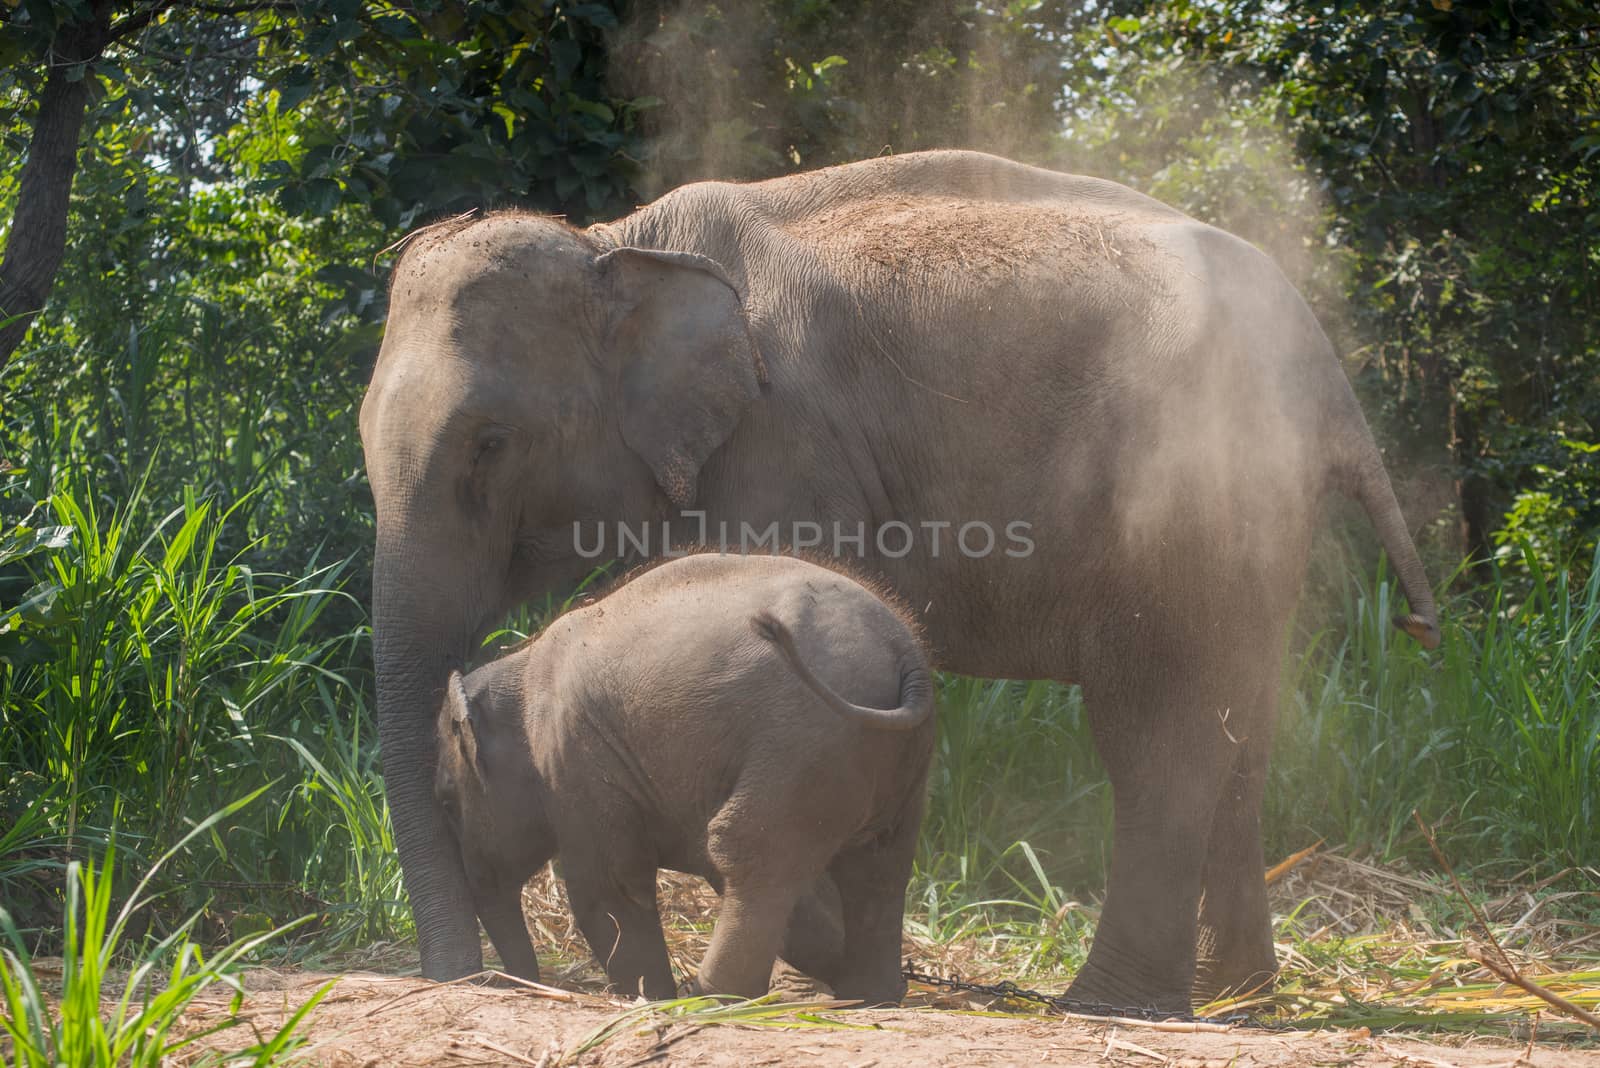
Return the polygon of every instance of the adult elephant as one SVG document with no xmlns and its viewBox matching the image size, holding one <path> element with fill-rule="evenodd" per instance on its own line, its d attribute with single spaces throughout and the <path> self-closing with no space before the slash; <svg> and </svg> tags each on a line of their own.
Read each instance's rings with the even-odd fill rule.
<svg viewBox="0 0 1600 1068">
<path fill-rule="evenodd" d="M 378 526 L 373 599 L 380 731 L 395 829 L 427 977 L 450 978 L 480 967 L 478 932 L 453 841 L 431 797 L 434 718 L 448 674 L 510 606 L 588 574 L 597 525 L 673 521 L 677 531 L 749 530 L 819 521 L 825 547 L 858 553 L 920 612 L 940 665 L 958 673 L 1080 682 L 1115 798 L 1114 846 L 1107 898 L 1092 952 L 1070 991 L 1084 1000 L 1170 1011 L 1275 973 L 1258 821 L 1286 633 L 1325 490 L 1340 489 L 1365 504 L 1414 612 L 1395 622 L 1429 647 L 1438 641 L 1432 597 L 1371 435 L 1330 344 L 1290 282 L 1254 247 L 1121 186 L 964 151 L 887 157 L 753 184 L 700 183 L 681 188 L 616 223 L 577 230 L 559 220 L 514 212 L 433 226 L 413 235 L 393 273 L 389 326 L 360 418 Z"/>
</svg>

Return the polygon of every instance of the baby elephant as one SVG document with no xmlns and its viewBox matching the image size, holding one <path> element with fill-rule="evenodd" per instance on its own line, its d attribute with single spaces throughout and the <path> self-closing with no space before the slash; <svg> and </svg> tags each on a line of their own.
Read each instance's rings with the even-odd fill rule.
<svg viewBox="0 0 1600 1068">
<path fill-rule="evenodd" d="M 899 958 L 904 897 L 920 825 L 934 737 L 933 686 L 926 651 L 899 612 L 855 580 L 789 556 L 684 556 L 645 572 L 595 604 L 562 615 L 536 637 L 465 677 L 452 674 L 440 718 L 436 796 L 455 830 L 476 910 L 509 972 L 534 980 L 539 966 L 520 909 L 520 888 L 558 852 L 576 921 L 615 989 L 660 1000 L 676 993 L 656 905 L 656 871 L 664 867 L 705 877 L 723 897 L 711 944 L 698 976 L 701 990 L 751 997 L 765 993 L 776 956 L 832 986 L 838 997 L 895 1002 L 905 993 Z"/>
</svg>

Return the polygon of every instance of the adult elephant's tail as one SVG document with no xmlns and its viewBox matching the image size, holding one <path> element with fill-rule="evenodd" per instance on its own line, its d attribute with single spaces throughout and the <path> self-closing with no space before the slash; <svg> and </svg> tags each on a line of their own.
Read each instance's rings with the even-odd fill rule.
<svg viewBox="0 0 1600 1068">
<path fill-rule="evenodd" d="M 869 728 L 899 731 L 913 730 L 926 722 L 932 714 L 934 706 L 933 685 L 929 670 L 924 664 L 912 663 L 904 666 L 900 680 L 899 707 L 890 709 L 876 709 L 855 704 L 844 699 L 813 673 L 801 658 L 791 633 L 785 625 L 769 612 L 763 611 L 751 618 L 752 629 L 760 636 L 775 645 L 790 669 L 836 713 Z"/>
<path fill-rule="evenodd" d="M 1393 566 L 1411 609 L 1410 613 L 1393 617 L 1392 622 L 1428 649 L 1436 648 L 1441 643 L 1434 597 L 1375 444 L 1363 424 L 1360 446 L 1346 475 L 1348 488 L 1366 511 Z"/>
</svg>

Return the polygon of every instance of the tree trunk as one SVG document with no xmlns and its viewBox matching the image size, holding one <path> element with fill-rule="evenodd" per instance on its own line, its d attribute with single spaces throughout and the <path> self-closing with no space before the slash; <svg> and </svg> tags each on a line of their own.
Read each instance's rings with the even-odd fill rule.
<svg viewBox="0 0 1600 1068">
<path fill-rule="evenodd" d="M 0 267 L 0 370 L 5 366 L 48 296 L 65 251 L 69 199 L 77 162 L 79 141 L 93 75 L 87 66 L 98 57 L 109 37 L 110 0 L 96 0 L 89 21 L 62 28 L 48 56 L 49 70 L 20 178 L 10 235 Z"/>
</svg>

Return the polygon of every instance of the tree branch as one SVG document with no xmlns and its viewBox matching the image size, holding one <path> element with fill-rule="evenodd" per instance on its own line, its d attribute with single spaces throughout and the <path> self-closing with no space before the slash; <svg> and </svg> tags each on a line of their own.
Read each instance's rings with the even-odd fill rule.
<svg viewBox="0 0 1600 1068">
<path fill-rule="evenodd" d="M 174 6 L 173 0 L 162 0 L 145 9 L 125 17 L 109 27 L 106 33 L 106 43 L 114 42 L 144 29 L 161 14 Z"/>
<path fill-rule="evenodd" d="M 148 8 L 123 18 L 109 28 L 107 41 L 118 41 L 145 28 L 161 14 L 172 9 L 179 8 L 220 16 L 231 16 L 268 11 L 293 12 L 298 10 L 295 0 L 242 0 L 236 3 L 213 3 L 194 0 L 159 0 Z"/>
<path fill-rule="evenodd" d="M 234 15 L 270 11 L 298 13 L 298 4 L 293 0 L 246 0 L 246 2 L 231 4 L 203 3 L 188 3 L 187 7 L 210 14 L 223 15 Z"/>
</svg>

